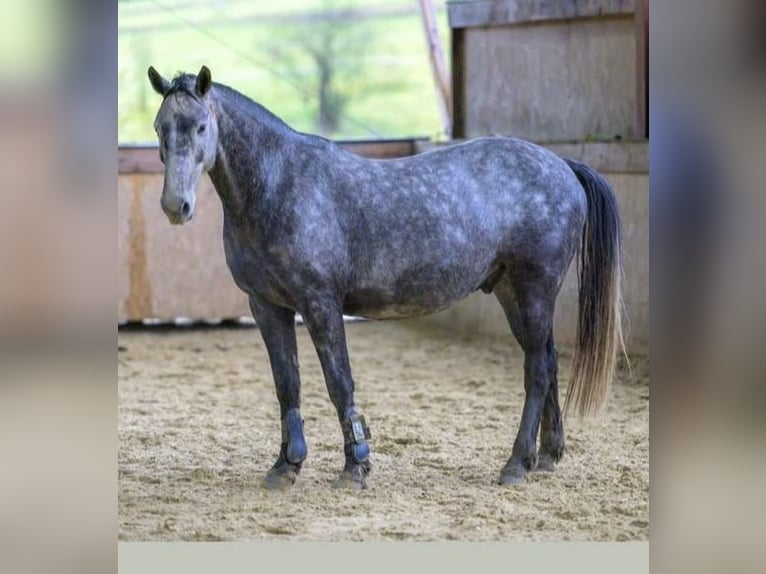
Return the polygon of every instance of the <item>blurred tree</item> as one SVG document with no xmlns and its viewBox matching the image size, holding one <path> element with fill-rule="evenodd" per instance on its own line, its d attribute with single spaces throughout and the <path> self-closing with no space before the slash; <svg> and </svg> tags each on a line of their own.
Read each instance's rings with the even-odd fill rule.
<svg viewBox="0 0 766 574">
<path fill-rule="evenodd" d="M 297 22 L 292 28 L 293 32 L 279 38 L 270 51 L 272 59 L 303 91 L 304 99 L 310 99 L 315 107 L 315 125 L 320 134 L 331 137 L 341 130 L 345 112 L 351 100 L 374 88 L 369 82 L 365 82 L 364 71 L 365 58 L 373 41 L 372 28 L 364 21 L 364 13 L 354 7 L 355 2 L 347 0 L 321 0 L 319 11 Z"/>
</svg>

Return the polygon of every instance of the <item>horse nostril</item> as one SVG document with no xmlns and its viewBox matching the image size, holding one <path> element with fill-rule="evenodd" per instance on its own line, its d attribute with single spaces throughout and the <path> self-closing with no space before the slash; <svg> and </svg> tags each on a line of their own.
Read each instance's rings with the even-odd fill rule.
<svg viewBox="0 0 766 574">
<path fill-rule="evenodd" d="M 181 211 L 183 216 L 188 216 L 190 212 L 191 208 L 191 206 L 189 202 L 184 201 L 182 205 Z"/>
</svg>

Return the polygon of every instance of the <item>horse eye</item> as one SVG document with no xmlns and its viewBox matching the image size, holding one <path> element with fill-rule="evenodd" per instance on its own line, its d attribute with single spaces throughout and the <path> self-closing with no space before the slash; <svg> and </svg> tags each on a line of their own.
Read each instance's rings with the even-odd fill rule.
<svg viewBox="0 0 766 574">
<path fill-rule="evenodd" d="M 202 134 L 205 130 L 207 125 L 203 124 L 202 125 L 201 124 L 197 130 L 198 135 L 199 134 Z"/>
</svg>

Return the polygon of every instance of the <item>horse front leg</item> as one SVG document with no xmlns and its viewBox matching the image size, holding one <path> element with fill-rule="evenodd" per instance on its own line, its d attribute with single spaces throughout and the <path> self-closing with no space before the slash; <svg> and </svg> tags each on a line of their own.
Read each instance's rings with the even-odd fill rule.
<svg viewBox="0 0 766 574">
<path fill-rule="evenodd" d="M 363 418 L 356 409 L 354 403 L 354 382 L 352 378 L 346 342 L 342 311 L 342 306 L 331 297 L 313 299 L 305 305 L 301 312 L 319 357 L 329 395 L 336 409 L 344 441 L 345 466 L 336 484 L 339 487 L 346 487 L 357 490 L 366 488 L 366 477 L 372 467 L 369 460 L 370 448 L 369 444 L 370 434 Z"/>
<path fill-rule="evenodd" d="M 291 486 L 295 481 L 308 452 L 303 431 L 303 422 L 300 412 L 300 383 L 295 330 L 295 311 L 270 304 L 255 296 L 250 296 L 250 307 L 258 326 L 267 349 L 280 408 L 281 430 L 281 440 L 280 453 L 277 460 L 264 479 L 264 483 L 267 488 L 283 488 Z"/>
</svg>

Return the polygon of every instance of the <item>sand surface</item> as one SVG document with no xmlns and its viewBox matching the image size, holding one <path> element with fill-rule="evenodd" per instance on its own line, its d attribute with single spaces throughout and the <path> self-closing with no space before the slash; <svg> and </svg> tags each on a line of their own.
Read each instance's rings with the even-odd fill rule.
<svg viewBox="0 0 766 574">
<path fill-rule="evenodd" d="M 121 540 L 244 540 L 263 539 L 350 540 L 649 540 L 649 408 L 648 359 L 633 357 L 633 375 L 622 372 L 611 390 L 609 406 L 598 420 L 566 422 L 567 450 L 555 473 L 529 473 L 527 485 L 504 487 L 493 482 L 510 455 L 523 404 L 523 355 L 511 337 L 467 339 L 429 331 L 401 322 L 350 323 L 347 328 L 358 406 L 372 430 L 372 467 L 368 490 L 356 493 L 331 488 L 343 464 L 341 434 L 306 328 L 297 327 L 303 394 L 302 410 L 309 456 L 295 485 L 288 492 L 265 491 L 260 482 L 278 454 L 280 436 L 279 411 L 265 349 L 257 329 L 178 329 L 170 331 L 121 331 L 118 336 L 119 416 L 119 536 Z M 560 348 L 560 385 L 565 389 L 572 355 Z"/>
</svg>

